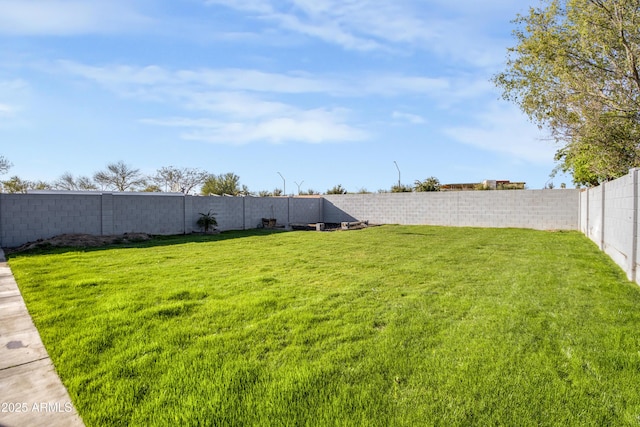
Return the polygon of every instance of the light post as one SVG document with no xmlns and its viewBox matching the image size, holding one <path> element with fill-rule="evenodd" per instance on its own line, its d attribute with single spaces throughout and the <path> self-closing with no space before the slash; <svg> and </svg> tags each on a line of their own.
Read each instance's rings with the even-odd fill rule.
<svg viewBox="0 0 640 427">
<path fill-rule="evenodd" d="M 295 180 L 294 183 L 297 185 L 298 189 L 298 195 L 300 195 L 300 188 L 301 186 L 304 182 L 304 180 L 302 181 L 298 184 Z"/>
<path fill-rule="evenodd" d="M 401 185 L 401 175 L 400 168 L 399 168 L 397 163 L 394 159 L 394 163 L 398 171 L 398 191 L 400 191 Z"/>
<path fill-rule="evenodd" d="M 280 172 L 276 172 L 279 174 L 283 181 L 283 195 L 286 196 L 286 181 L 285 179 Z"/>
</svg>

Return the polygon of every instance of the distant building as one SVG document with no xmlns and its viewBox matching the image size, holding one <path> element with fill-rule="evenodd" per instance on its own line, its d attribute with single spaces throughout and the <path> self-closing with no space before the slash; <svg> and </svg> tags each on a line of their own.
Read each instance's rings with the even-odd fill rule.
<svg viewBox="0 0 640 427">
<path fill-rule="evenodd" d="M 524 182 L 512 182 L 508 180 L 486 180 L 480 183 L 464 183 L 444 184 L 440 186 L 441 191 L 461 191 L 484 190 L 521 190 L 525 189 L 526 183 Z"/>
</svg>

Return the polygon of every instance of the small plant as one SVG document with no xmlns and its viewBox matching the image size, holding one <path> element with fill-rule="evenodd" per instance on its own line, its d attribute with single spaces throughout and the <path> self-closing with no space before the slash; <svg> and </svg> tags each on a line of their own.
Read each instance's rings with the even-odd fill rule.
<svg viewBox="0 0 640 427">
<path fill-rule="evenodd" d="M 203 228 L 205 233 L 209 232 L 209 228 L 213 226 L 214 227 L 218 225 L 216 218 L 214 217 L 215 213 L 211 213 L 211 211 L 210 211 L 205 214 L 206 213 L 199 213 L 200 216 L 197 221 L 197 225 L 202 228 Z"/>
<path fill-rule="evenodd" d="M 347 194 L 347 190 L 342 187 L 340 183 L 332 188 L 328 190 L 327 190 L 326 194 Z"/>
<path fill-rule="evenodd" d="M 391 193 L 402 193 L 411 192 L 413 191 L 413 187 L 403 184 L 396 184 L 391 187 Z"/>
</svg>

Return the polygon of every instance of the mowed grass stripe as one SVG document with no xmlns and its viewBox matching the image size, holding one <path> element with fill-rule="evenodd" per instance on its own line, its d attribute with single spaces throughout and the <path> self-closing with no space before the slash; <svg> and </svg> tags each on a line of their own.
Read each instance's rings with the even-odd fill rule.
<svg viewBox="0 0 640 427">
<path fill-rule="evenodd" d="M 165 237 L 135 245 L 94 250 L 63 250 L 14 255 L 8 260 L 52 359 L 87 426 L 169 425 L 637 425 L 640 421 L 640 291 L 609 258 L 579 232 L 401 226 L 385 226 L 335 233 L 246 231 L 210 236 Z"/>
</svg>

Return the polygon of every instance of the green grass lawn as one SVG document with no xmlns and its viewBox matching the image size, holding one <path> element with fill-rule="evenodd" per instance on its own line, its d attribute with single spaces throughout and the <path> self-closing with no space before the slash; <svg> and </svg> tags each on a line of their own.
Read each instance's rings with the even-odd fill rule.
<svg viewBox="0 0 640 427">
<path fill-rule="evenodd" d="M 256 425 L 416 426 L 420 425 L 599 426 L 640 426 L 640 288 L 627 281 L 621 270 L 580 232 L 407 226 L 385 226 L 356 231 L 327 233 L 247 231 L 210 236 L 165 237 L 131 246 L 86 250 L 56 250 L 10 256 L 9 263 L 52 360 L 87 426 Z"/>
</svg>

